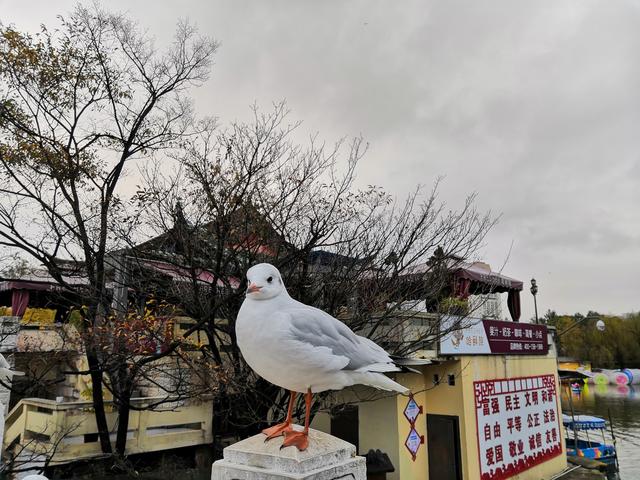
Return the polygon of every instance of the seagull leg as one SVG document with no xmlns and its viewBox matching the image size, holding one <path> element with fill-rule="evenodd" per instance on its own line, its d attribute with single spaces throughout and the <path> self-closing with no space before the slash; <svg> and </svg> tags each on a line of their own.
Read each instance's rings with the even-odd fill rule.
<svg viewBox="0 0 640 480">
<path fill-rule="evenodd" d="M 305 395 L 305 403 L 306 409 L 304 430 L 302 432 L 293 430 L 285 431 L 285 438 L 281 447 L 282 448 L 289 446 L 296 446 L 301 451 L 307 450 L 308 444 L 308 436 L 310 416 L 310 412 L 312 400 L 312 393 L 310 387 Z"/>
<path fill-rule="evenodd" d="M 291 423 L 292 425 L 292 417 L 295 400 L 297 396 L 297 392 L 290 391 L 290 397 L 287 416 L 284 422 L 273 426 L 263 430 L 262 433 L 267 436 L 266 441 L 284 434 L 288 431 L 292 430 Z"/>
</svg>

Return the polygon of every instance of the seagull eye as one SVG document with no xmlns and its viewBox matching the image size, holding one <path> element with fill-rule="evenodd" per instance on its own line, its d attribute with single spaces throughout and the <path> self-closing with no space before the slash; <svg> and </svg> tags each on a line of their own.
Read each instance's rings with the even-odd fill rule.
<svg viewBox="0 0 640 480">
<path fill-rule="evenodd" d="M 273 281 L 273 277 L 271 276 L 267 278 L 267 282 L 270 283 Z"/>
</svg>

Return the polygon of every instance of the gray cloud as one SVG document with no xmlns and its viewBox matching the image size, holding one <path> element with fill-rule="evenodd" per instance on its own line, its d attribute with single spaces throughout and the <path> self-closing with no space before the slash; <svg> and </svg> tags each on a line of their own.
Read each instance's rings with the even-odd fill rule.
<svg viewBox="0 0 640 480">
<path fill-rule="evenodd" d="M 304 131 L 318 132 L 328 141 L 362 133 L 372 145 L 361 169 L 361 184 L 381 184 L 397 195 L 444 174 L 442 197 L 455 207 L 468 192 L 477 191 L 479 208 L 502 212 L 501 222 L 489 238 L 483 256 L 496 267 L 501 264 L 512 242 L 514 246 L 504 272 L 528 281 L 534 275 L 540 280 L 540 310 L 624 312 L 639 308 L 637 272 L 640 268 L 640 165 L 639 160 L 640 86 L 640 8 L 630 1 L 560 0 L 532 2 L 506 0 L 437 2 L 364 0 L 352 1 L 189 1 L 181 2 L 109 2 L 110 8 L 128 10 L 163 43 L 178 17 L 188 17 L 222 42 L 211 81 L 194 95 L 199 112 L 218 115 L 224 120 L 247 118 L 251 102 L 264 106 L 286 97 L 296 119 L 304 120 Z M 54 21 L 54 15 L 72 8 L 73 2 L 32 1 L 28 10 L 20 2 L 0 0 L 3 21 L 27 28 Z M 533 310 L 529 295 L 525 292 L 524 317 L 530 317 Z"/>
</svg>

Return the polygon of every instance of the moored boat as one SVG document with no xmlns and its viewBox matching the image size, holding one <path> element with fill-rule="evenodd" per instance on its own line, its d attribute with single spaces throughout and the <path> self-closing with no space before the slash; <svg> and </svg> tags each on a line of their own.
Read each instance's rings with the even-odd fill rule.
<svg viewBox="0 0 640 480">
<path fill-rule="evenodd" d="M 606 422 L 603 418 L 586 415 L 574 415 L 576 416 L 563 415 L 563 424 L 566 430 L 565 440 L 567 455 L 587 458 L 600 461 L 610 465 L 616 466 L 616 450 L 614 445 L 608 444 L 605 436 Z M 590 438 L 589 432 L 600 430 L 602 441 Z M 581 438 L 581 433 L 584 433 L 585 438 Z"/>
</svg>

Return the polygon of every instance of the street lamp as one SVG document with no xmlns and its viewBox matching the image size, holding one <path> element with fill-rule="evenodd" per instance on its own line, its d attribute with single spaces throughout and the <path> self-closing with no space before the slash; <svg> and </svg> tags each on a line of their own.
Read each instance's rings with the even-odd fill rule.
<svg viewBox="0 0 640 480">
<path fill-rule="evenodd" d="M 538 320 L 537 305 L 536 297 L 538 290 L 537 283 L 534 277 L 531 280 L 531 285 L 530 290 L 534 300 L 535 318 L 535 323 L 538 324 Z"/>
</svg>

